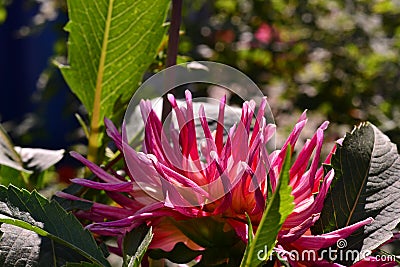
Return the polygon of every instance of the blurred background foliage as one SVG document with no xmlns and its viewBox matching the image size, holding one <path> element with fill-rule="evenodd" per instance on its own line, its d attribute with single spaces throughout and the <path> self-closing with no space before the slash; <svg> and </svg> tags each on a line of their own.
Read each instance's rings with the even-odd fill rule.
<svg viewBox="0 0 400 267">
<path fill-rule="evenodd" d="M 331 1 L 315 0 L 308 1 L 282 0 L 217 0 L 215 1 L 192 1 L 186 5 L 186 15 L 183 22 L 185 33 L 182 37 L 181 52 L 196 60 L 205 59 L 225 63 L 235 67 L 247 74 L 260 86 L 269 98 L 270 103 L 278 122 L 284 123 L 290 121 L 292 126 L 297 116 L 292 116 L 307 108 L 318 122 L 326 118 L 340 126 L 332 131 L 340 133 L 360 121 L 369 120 L 376 124 L 396 142 L 400 144 L 400 64 L 400 1 L 395 0 L 341 1 Z"/>
<path fill-rule="evenodd" d="M 276 117 L 277 123 L 283 129 L 289 129 L 304 109 L 309 109 L 310 122 L 315 123 L 315 127 L 309 126 L 313 131 L 321 121 L 327 119 L 333 122 L 328 139 L 333 140 L 340 137 L 360 121 L 369 120 L 376 124 L 396 143 L 400 143 L 400 0 L 339 0 L 333 1 L 313 0 L 307 1 L 285 0 L 195 0 L 185 1 L 180 48 L 180 61 L 191 60 L 209 60 L 224 63 L 237 68 L 252 78 L 269 98 L 270 105 Z M 85 112 L 70 93 L 60 94 L 59 91 L 68 92 L 59 72 L 50 64 L 54 58 L 63 63 L 66 53 L 66 35 L 62 28 L 66 20 L 65 0 L 0 0 L 0 31 L 11 18 L 8 11 L 18 5 L 31 11 L 26 14 L 30 20 L 18 28 L 11 38 L 27 38 L 44 34 L 49 24 L 56 37 L 51 39 L 50 57 L 45 59 L 46 65 L 36 79 L 35 90 L 31 92 L 31 98 L 37 101 L 39 108 L 22 112 L 42 115 L 37 116 L 39 122 L 52 112 L 51 107 L 43 110 L 40 103 L 45 100 L 63 107 L 63 114 L 74 120 L 73 113 L 78 112 L 85 117 Z M 67 145 L 81 142 L 83 135 L 76 123 L 69 123 L 62 128 Z M 159 55 L 149 72 L 162 68 L 165 57 L 165 47 L 161 47 Z M 1 117 L 14 139 L 24 135 L 15 133 L 13 119 Z M 2 87 L 3 99 L 7 98 L 7 88 Z M 35 142 L 35 138 L 25 138 L 23 143 Z M 26 131 L 25 136 L 32 136 L 32 131 Z M 66 136 L 68 132 L 76 132 L 73 136 Z M 0 115 L 6 111 L 0 106 Z M 2 59 L 0 65 L 9 64 Z M 46 131 L 52 131 L 50 124 Z M 46 140 L 54 138 L 50 134 Z"/>
</svg>

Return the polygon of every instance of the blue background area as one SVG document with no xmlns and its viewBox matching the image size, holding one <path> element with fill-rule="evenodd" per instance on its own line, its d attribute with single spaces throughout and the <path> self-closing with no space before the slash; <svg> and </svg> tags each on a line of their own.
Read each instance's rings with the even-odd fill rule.
<svg viewBox="0 0 400 267">
<path fill-rule="evenodd" d="M 51 88 L 51 96 L 36 103 L 32 102 L 32 96 L 36 90 L 36 85 L 41 73 L 49 66 L 55 41 L 61 38 L 65 38 L 66 34 L 56 29 L 67 22 L 66 14 L 60 14 L 56 20 L 45 24 L 44 28 L 29 36 L 21 38 L 16 37 L 18 31 L 22 26 L 32 25 L 32 18 L 37 12 L 37 7 L 26 7 L 26 1 L 20 0 L 15 0 L 7 9 L 7 19 L 0 27 L 0 122 L 12 121 L 17 125 L 25 118 L 28 113 L 36 113 L 39 119 L 33 130 L 31 138 L 19 140 L 19 136 L 13 136 L 12 130 L 10 131 L 16 145 L 50 148 L 65 148 L 74 141 L 67 135 L 77 127 L 77 123 L 72 112 L 66 112 L 66 107 L 75 100 L 71 95 L 58 70 L 54 76 L 53 88 Z"/>
</svg>

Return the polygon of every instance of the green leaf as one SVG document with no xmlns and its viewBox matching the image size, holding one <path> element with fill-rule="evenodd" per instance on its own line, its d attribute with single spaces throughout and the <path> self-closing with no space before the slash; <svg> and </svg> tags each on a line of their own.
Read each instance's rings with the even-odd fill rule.
<svg viewBox="0 0 400 267">
<path fill-rule="evenodd" d="M 26 187 L 27 183 L 28 185 L 28 180 L 26 176 L 30 176 L 24 172 L 15 169 L 5 165 L 2 166 L 0 166 L 0 184 L 5 185 L 13 184 L 15 186 L 22 187 Z"/>
<path fill-rule="evenodd" d="M 89 135 L 90 136 L 88 127 L 85 122 L 83 118 L 77 113 L 74 114 L 77 120 L 80 125 L 81 126 L 86 138 L 89 139 Z"/>
<path fill-rule="evenodd" d="M 54 201 L 50 202 L 35 191 L 31 193 L 23 189 L 19 189 L 13 186 L 5 187 L 0 185 L 0 222 L 9 224 L 20 227 L 24 229 L 32 231 L 57 243 L 67 249 L 73 250 L 78 256 L 80 255 L 94 263 L 101 266 L 110 266 L 89 231 L 85 230 L 77 219 L 71 214 L 62 209 L 60 205 Z M 54 255 L 54 258 L 61 257 L 64 255 Z M 53 246 L 53 251 L 57 250 Z M 82 259 L 76 258 L 80 261 Z"/>
<path fill-rule="evenodd" d="M 2 233 L 0 244 L 0 266 L 41 266 L 45 267 L 50 266 L 61 266 L 70 261 L 83 261 L 86 259 L 67 247 L 59 245 L 48 238 L 39 236 L 39 235 L 32 231 L 12 225 L 3 223 L 0 229 Z"/>
<path fill-rule="evenodd" d="M 252 225 L 251 220 L 247 213 L 246 212 L 246 216 L 248 227 L 248 243 L 250 244 L 252 243 L 254 238 L 253 229 Z"/>
<path fill-rule="evenodd" d="M 15 150 L 20 156 L 22 160 L 24 167 L 29 170 L 39 173 L 45 171 L 58 162 L 63 158 L 65 151 L 64 149 L 56 150 L 52 150 L 36 148 L 23 148 L 16 146 Z"/>
<path fill-rule="evenodd" d="M 246 214 L 248 229 L 248 243 L 246 247 L 246 249 L 243 256 L 243 260 L 248 258 L 249 256 L 249 247 L 253 245 L 252 244 L 254 237 L 253 227 L 251 221 L 251 220 L 247 213 Z"/>
<path fill-rule="evenodd" d="M 139 267 L 144 255 L 147 250 L 148 246 L 149 246 L 153 236 L 152 229 L 144 225 L 141 226 L 134 229 L 130 232 L 125 235 L 123 243 L 123 267 Z"/>
<path fill-rule="evenodd" d="M 121 115 L 124 110 L 121 106 L 125 105 L 139 85 L 143 75 L 156 56 L 157 49 L 162 40 L 166 30 L 163 24 L 165 20 L 170 1 L 166 0 L 155 1 L 139 0 L 68 0 L 68 6 L 69 22 L 65 28 L 69 33 L 68 57 L 69 66 L 59 65 L 66 81 L 72 90 L 82 102 L 86 108 L 91 118 L 91 136 L 95 136 L 94 140 L 88 139 L 99 147 L 101 128 L 105 116 L 112 118 L 117 114 Z"/>
<path fill-rule="evenodd" d="M 294 199 L 291 194 L 292 190 L 289 184 L 289 173 L 291 161 L 290 147 L 288 147 L 284 163 L 276 189 L 269 200 L 267 207 L 260 222 L 256 233 L 252 241 L 248 245 L 245 252 L 245 255 L 240 266 L 245 267 L 253 267 L 258 266 L 265 260 L 269 258 L 275 246 L 278 234 L 283 224 L 294 208 Z M 258 259 L 261 255 L 262 260 Z"/>
<path fill-rule="evenodd" d="M 2 234 L 0 244 L 0 266 L 37 266 L 39 263 L 39 258 L 41 239 L 38 235 L 28 230 L 11 225 L 6 224 L 2 224 L 0 230 Z"/>
<path fill-rule="evenodd" d="M 15 151 L 14 146 L 10 138 L 7 133 L 1 125 L 0 126 L 0 165 L 4 165 L 20 171 L 22 171 L 29 172 L 29 171 L 24 169 L 23 164 L 23 162 L 19 154 Z"/>
<path fill-rule="evenodd" d="M 93 203 L 88 201 L 76 200 L 72 200 L 64 198 L 59 197 L 57 196 L 53 196 L 52 198 L 53 200 L 58 202 L 61 207 L 67 211 L 81 210 L 83 211 L 90 210 L 93 205 Z"/>
<path fill-rule="evenodd" d="M 33 231 L 22 228 L 21 227 L 3 223 L 1 226 L 2 237 L 0 243 L 0 266 L 61 266 L 68 262 L 83 261 L 86 259 L 85 258 L 71 249 L 62 245 L 61 245 L 46 237 L 42 237 Z"/>
<path fill-rule="evenodd" d="M 361 255 L 365 255 L 364 252 L 375 249 L 393 236 L 392 231 L 400 221 L 400 178 L 400 158 L 395 144 L 391 143 L 388 137 L 370 123 L 365 123 L 356 128 L 344 138 L 342 145 L 338 144 L 337 150 L 332 159 L 332 166 L 335 172 L 335 182 L 328 192 L 320 218 L 312 229 L 313 234 L 326 233 L 355 223 L 370 217 L 374 218 L 374 222 L 360 229 L 347 238 L 347 245 L 345 250 L 359 250 Z"/>
</svg>

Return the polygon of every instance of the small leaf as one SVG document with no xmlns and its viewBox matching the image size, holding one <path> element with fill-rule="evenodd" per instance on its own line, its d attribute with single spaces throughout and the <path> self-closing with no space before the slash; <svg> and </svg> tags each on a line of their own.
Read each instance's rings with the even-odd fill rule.
<svg viewBox="0 0 400 267">
<path fill-rule="evenodd" d="M 14 146 L 10 138 L 6 132 L 0 124 L 0 165 L 4 165 L 20 171 L 23 171 L 30 172 L 24 169 L 22 160 L 19 154 L 15 151 Z"/>
<path fill-rule="evenodd" d="M 20 187 L 24 187 L 26 186 L 28 182 L 27 177 L 24 177 L 24 173 L 27 176 L 30 176 L 24 172 L 15 169 L 5 165 L 1 166 L 0 167 L 0 184 L 5 185 L 14 184 L 12 185 Z"/>
<path fill-rule="evenodd" d="M 291 193 L 292 189 L 289 185 L 289 172 L 291 160 L 290 147 L 288 147 L 284 163 L 276 189 L 269 200 L 267 207 L 260 222 L 256 233 L 251 243 L 249 243 L 246 249 L 244 257 L 240 266 L 245 267 L 252 267 L 259 266 L 262 262 L 259 258 L 260 253 L 258 252 L 263 251 L 262 255 L 264 259 L 268 259 L 272 252 L 275 246 L 278 234 L 283 224 L 294 208 L 294 199 Z"/>
<path fill-rule="evenodd" d="M 52 150 L 33 148 L 23 148 L 16 146 L 15 151 L 19 154 L 26 169 L 31 170 L 35 172 L 42 172 L 54 165 L 62 159 L 65 152 L 63 149 L 59 150 Z"/>
<path fill-rule="evenodd" d="M 35 191 L 31 193 L 23 189 L 19 189 L 13 186 L 5 187 L 0 185 L 0 222 L 9 224 L 23 228 L 34 232 L 44 237 L 47 237 L 61 245 L 74 251 L 92 262 L 102 266 L 110 266 L 89 231 L 85 230 L 77 219 L 71 214 L 62 209 L 58 203 L 54 201 L 50 202 Z M 55 255 L 57 257 L 62 257 L 62 255 Z M 77 257 L 77 260 L 81 261 L 81 259 Z"/>
<path fill-rule="evenodd" d="M 248 243 L 251 244 L 254 238 L 253 229 L 252 225 L 251 220 L 247 213 L 246 214 L 248 229 Z"/>
<path fill-rule="evenodd" d="M 139 267 L 144 255 L 147 250 L 148 246 L 149 246 L 153 236 L 152 229 L 146 226 L 147 225 L 142 225 L 142 226 L 135 228 L 124 237 L 123 246 L 123 261 L 124 259 L 123 266 L 126 267 Z"/>
<path fill-rule="evenodd" d="M 347 238 L 347 246 L 344 250 L 358 250 L 362 256 L 367 251 L 371 251 L 377 248 L 393 236 L 392 231 L 400 221 L 400 168 L 400 157 L 397 151 L 396 145 L 390 142 L 389 138 L 370 123 L 365 123 L 356 128 L 344 138 L 342 145 L 338 145 L 337 150 L 332 159 L 332 166 L 335 171 L 335 182 L 328 192 L 320 218 L 312 229 L 313 234 L 327 233 L 371 217 L 374 218 L 374 222 L 360 229 Z"/>
<path fill-rule="evenodd" d="M 88 139 L 89 137 L 89 132 L 88 127 L 81 116 L 77 113 L 74 114 L 76 118 L 81 126 L 84 132 L 86 138 Z"/>
</svg>

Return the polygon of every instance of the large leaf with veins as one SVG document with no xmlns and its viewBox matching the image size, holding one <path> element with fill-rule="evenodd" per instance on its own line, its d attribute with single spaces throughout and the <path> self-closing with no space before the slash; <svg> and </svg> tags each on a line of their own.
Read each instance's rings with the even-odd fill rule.
<svg viewBox="0 0 400 267">
<path fill-rule="evenodd" d="M 143 0 L 68 0 L 68 7 L 69 22 L 65 28 L 69 33 L 68 50 L 68 65 L 60 65 L 63 76 L 71 89 L 83 103 L 92 119 L 91 127 L 101 127 L 105 116 L 112 119 L 115 114 L 122 115 L 125 110 L 124 106 L 138 87 L 143 75 L 154 59 L 166 31 L 164 24 L 170 1 L 166 0 L 151 1 Z M 93 128 L 92 132 L 97 130 L 100 138 L 101 129 Z"/>
<path fill-rule="evenodd" d="M 35 191 L 31 193 L 23 189 L 19 189 L 13 186 L 5 187 L 0 185 L 0 222 L 11 226 L 2 225 L 0 230 L 3 234 L 0 243 L 0 262 L 1 266 L 22 266 L 20 265 L 14 265 L 16 261 L 20 261 L 24 263 L 32 263 L 30 266 L 61 266 L 70 261 L 88 261 L 99 266 L 110 266 L 103 253 L 96 243 L 93 237 L 89 231 L 84 229 L 78 220 L 71 213 L 67 213 L 56 201 L 49 201 L 40 195 Z M 9 244 L 21 244 L 11 248 Z M 16 226 L 25 230 L 16 230 Z M 41 262 L 47 263 L 42 265 Z M 30 250 L 29 254 L 26 250 Z"/>
<path fill-rule="evenodd" d="M 360 229 L 347 238 L 347 245 L 343 250 L 358 250 L 362 255 L 366 252 L 377 248 L 392 237 L 392 231 L 400 221 L 400 157 L 397 151 L 396 145 L 391 142 L 388 137 L 373 125 L 369 123 L 365 123 L 356 128 L 344 138 L 342 145 L 338 144 L 337 150 L 332 159 L 332 166 L 335 171 L 335 178 L 327 195 L 321 215 L 312 230 L 314 234 L 326 233 L 355 223 L 370 217 L 374 218 L 374 222 Z"/>
</svg>

